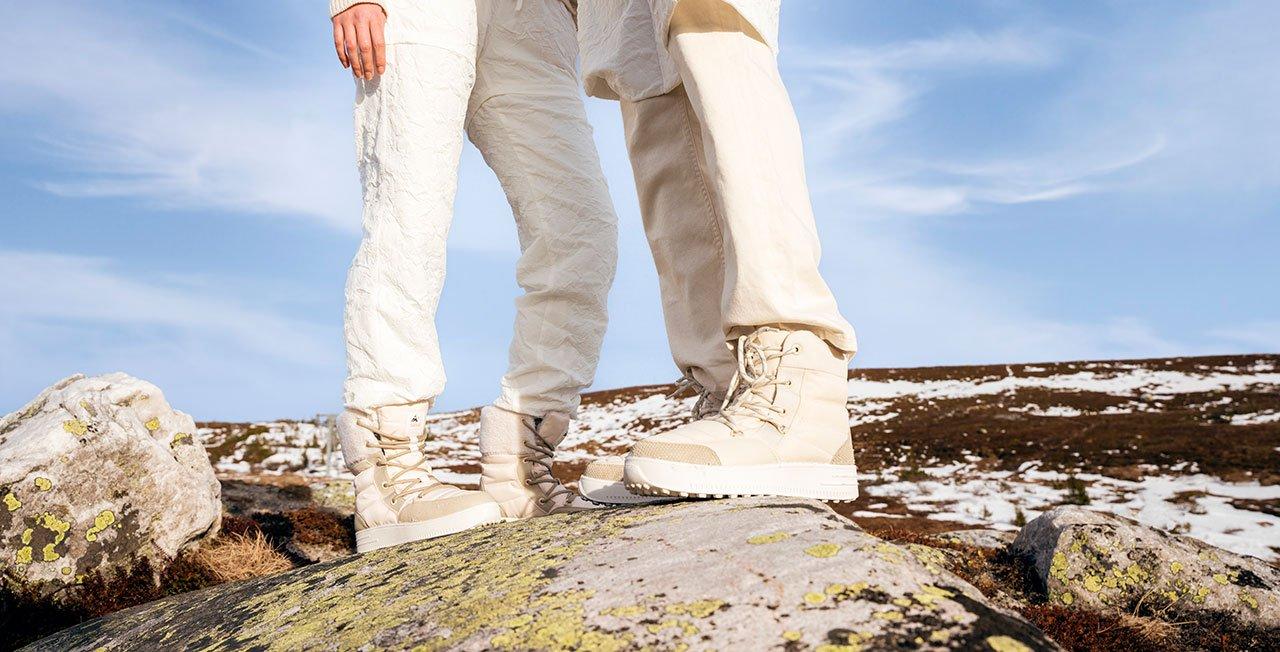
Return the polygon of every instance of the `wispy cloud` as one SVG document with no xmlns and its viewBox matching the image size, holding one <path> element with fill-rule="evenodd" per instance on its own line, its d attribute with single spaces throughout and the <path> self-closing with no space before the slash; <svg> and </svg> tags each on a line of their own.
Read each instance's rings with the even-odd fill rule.
<svg viewBox="0 0 1280 652">
<path fill-rule="evenodd" d="M 50 253 L 0 250 L 0 301 L 6 307 L 0 317 L 0 399 L 0 413 L 12 409 L 53 381 L 75 372 L 97 373 L 124 371 L 158 383 L 176 407 L 204 418 L 268 418 L 286 415 L 303 415 L 318 409 L 332 410 L 337 402 L 342 363 L 339 332 L 334 324 L 317 324 L 280 313 L 268 306 L 255 305 L 213 288 L 204 279 L 177 277 L 139 278 L 120 265 L 103 259 Z"/>
<path fill-rule="evenodd" d="M 33 134 L 47 145 L 42 154 L 61 165 L 61 173 L 31 181 L 54 193 L 77 196 L 135 197 L 168 208 L 209 208 L 244 213 L 276 214 L 315 220 L 328 226 L 352 230 L 358 227 L 358 197 L 349 139 L 349 114 L 340 110 L 350 88 L 332 68 L 318 68 L 314 59 L 288 62 L 266 48 L 174 10 L 165 14 L 86 5 L 56 4 L 13 8 L 5 12 L 14 51 L 41 52 L 38 66 L 23 57 L 0 58 L 0 82 L 6 86 L 0 112 L 42 115 L 47 131 Z M 172 27 L 175 22 L 206 37 L 200 47 Z M 238 55 L 252 55 L 253 66 L 227 66 Z"/>
</svg>

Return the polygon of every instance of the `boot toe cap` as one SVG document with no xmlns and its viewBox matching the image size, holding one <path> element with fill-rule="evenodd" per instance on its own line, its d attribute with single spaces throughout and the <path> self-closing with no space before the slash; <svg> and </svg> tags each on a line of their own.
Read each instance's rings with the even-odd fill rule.
<svg viewBox="0 0 1280 652">
<path fill-rule="evenodd" d="M 633 457 L 648 458 L 680 463 L 716 466 L 722 464 L 718 455 L 711 447 L 698 444 L 653 440 L 645 440 L 635 444 L 629 454 Z"/>
</svg>

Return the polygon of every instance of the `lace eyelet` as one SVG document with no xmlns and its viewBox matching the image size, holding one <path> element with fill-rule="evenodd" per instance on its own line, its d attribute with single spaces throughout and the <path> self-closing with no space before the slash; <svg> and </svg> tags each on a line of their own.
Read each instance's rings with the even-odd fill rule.
<svg viewBox="0 0 1280 652">
<path fill-rule="evenodd" d="M 391 488 L 389 484 L 385 482 L 383 482 L 379 484 L 380 488 L 385 489 Z"/>
</svg>

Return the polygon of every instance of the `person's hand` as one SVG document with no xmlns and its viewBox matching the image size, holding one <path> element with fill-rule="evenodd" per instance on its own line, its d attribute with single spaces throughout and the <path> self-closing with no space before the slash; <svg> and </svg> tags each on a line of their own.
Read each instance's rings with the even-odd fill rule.
<svg viewBox="0 0 1280 652">
<path fill-rule="evenodd" d="M 357 3 L 333 17 L 334 42 L 338 57 L 344 68 L 351 68 L 354 76 L 368 80 L 384 72 L 386 68 L 384 30 L 386 15 L 380 5 L 371 3 Z"/>
</svg>

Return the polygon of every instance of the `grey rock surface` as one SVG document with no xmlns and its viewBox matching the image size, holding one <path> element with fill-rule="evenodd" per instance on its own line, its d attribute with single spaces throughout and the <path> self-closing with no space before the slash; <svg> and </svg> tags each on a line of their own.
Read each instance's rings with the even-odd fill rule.
<svg viewBox="0 0 1280 652">
<path fill-rule="evenodd" d="M 580 512 L 480 528 L 444 538 L 408 544 L 267 577 L 176 596 L 79 625 L 34 644 L 36 650 L 138 649 L 231 647 L 269 650 L 387 648 L 394 649 L 681 649 L 804 649 L 827 645 L 885 648 L 1032 650 L 1059 649 L 1019 615 L 992 606 L 977 590 L 942 568 L 940 554 L 922 546 L 902 547 L 871 537 L 818 502 L 782 499 L 735 499 Z"/>
<path fill-rule="evenodd" d="M 1016 539 L 1018 533 L 987 529 L 972 529 L 947 532 L 937 535 L 940 539 L 984 549 L 1003 550 Z"/>
<path fill-rule="evenodd" d="M 1225 612 L 1246 623 L 1264 627 L 1280 627 L 1280 571 L 1256 558 L 1240 556 L 1214 547 L 1193 538 L 1168 534 L 1117 516 L 1074 507 L 1058 507 L 1038 517 L 1026 525 L 1011 547 L 1015 552 L 1032 556 L 1038 577 L 1044 582 L 1051 603 L 1081 608 L 1114 609 L 1131 612 L 1141 603 L 1165 612 Z"/>
<path fill-rule="evenodd" d="M 216 532 L 221 520 L 220 489 L 190 416 L 171 409 L 158 387 L 120 372 L 96 377 L 71 376 L 45 390 L 27 406 L 0 419 L 0 559 L 6 584 L 44 596 L 78 583 L 85 574 L 124 568 L 145 557 L 156 571 L 163 568 L 183 548 Z"/>
</svg>

